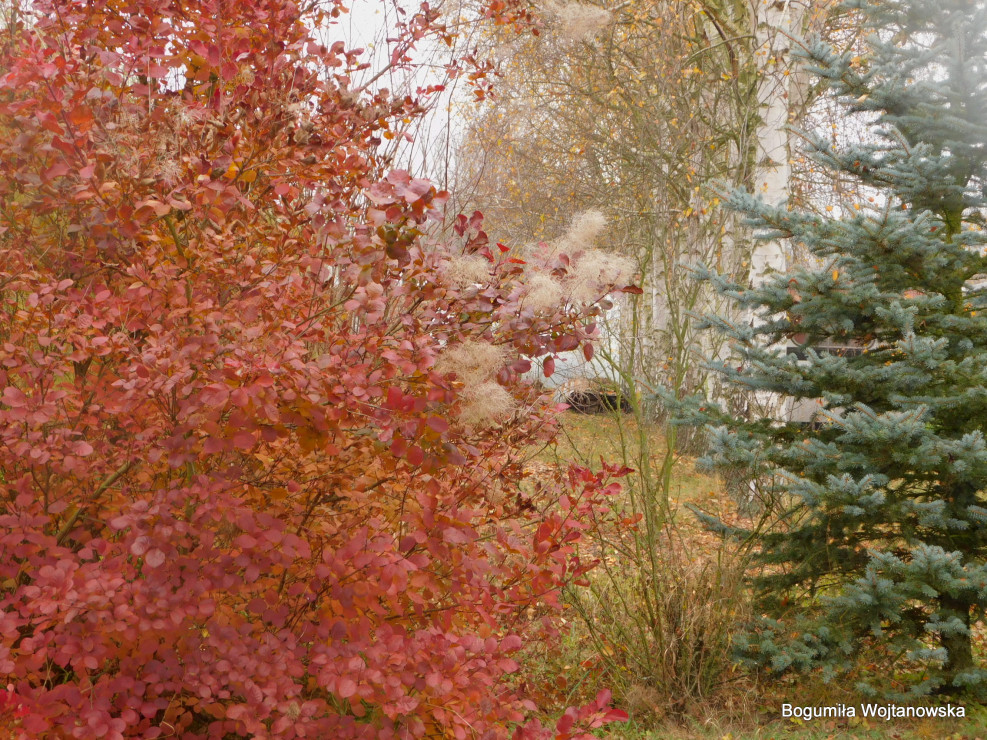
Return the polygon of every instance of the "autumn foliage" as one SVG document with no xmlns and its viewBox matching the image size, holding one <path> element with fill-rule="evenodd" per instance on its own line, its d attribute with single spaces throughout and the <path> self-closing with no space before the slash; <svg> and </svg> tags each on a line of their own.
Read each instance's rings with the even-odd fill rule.
<svg viewBox="0 0 987 740">
<path fill-rule="evenodd" d="M 521 375 L 558 352 L 589 346 L 596 300 L 526 308 L 529 275 L 535 269 L 564 284 L 572 262 L 563 254 L 547 254 L 536 269 L 485 239 L 480 217 L 460 218 L 444 242 L 440 225 L 445 194 L 401 171 L 390 171 L 378 145 L 394 121 L 422 114 L 422 101 L 356 88 L 350 80 L 361 59 L 339 43 L 326 47 L 312 37 L 339 13 L 337 6 L 268 1 L 41 2 L 3 29 L 0 56 L 0 574 L 0 730 L 14 737 L 351 738 L 576 736 L 612 717 L 605 694 L 543 729 L 517 658 L 526 640 L 551 630 L 560 586 L 590 566 L 577 552 L 581 532 L 605 512 L 617 470 L 573 470 L 537 484 L 527 479 L 518 451 L 552 434 L 554 405 Z M 462 255 L 482 257 L 487 276 L 469 283 L 449 278 Z M 434 13 L 422 12 L 403 27 L 413 42 L 437 23 Z M 457 348 L 474 348 L 477 364 L 442 362 Z"/>
</svg>

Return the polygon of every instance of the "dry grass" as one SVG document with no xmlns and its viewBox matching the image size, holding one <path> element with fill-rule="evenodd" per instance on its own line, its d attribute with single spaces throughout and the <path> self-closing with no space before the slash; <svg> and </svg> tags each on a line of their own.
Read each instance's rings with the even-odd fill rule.
<svg viewBox="0 0 987 740">
<path fill-rule="evenodd" d="M 733 678 L 729 655 L 730 635 L 747 601 L 741 585 L 742 566 L 718 538 L 702 530 L 684 505 L 689 503 L 727 515 L 732 509 L 719 480 L 696 471 L 694 459 L 675 453 L 657 425 L 642 427 L 633 415 L 602 414 L 588 415 L 569 412 L 562 417 L 562 432 L 554 446 L 539 451 L 530 464 L 532 472 L 574 462 L 597 468 L 603 460 L 635 469 L 622 481 L 623 493 L 612 503 L 618 517 L 611 525 L 588 536 L 586 556 L 600 560 L 584 587 L 570 589 L 566 596 L 571 626 L 569 640 L 559 645 L 558 655 L 544 656 L 553 668 L 567 674 L 569 684 L 588 692 L 604 686 L 612 689 L 619 702 L 643 723 L 656 724 L 667 716 L 697 713 L 701 706 L 717 700 L 725 679 Z"/>
</svg>

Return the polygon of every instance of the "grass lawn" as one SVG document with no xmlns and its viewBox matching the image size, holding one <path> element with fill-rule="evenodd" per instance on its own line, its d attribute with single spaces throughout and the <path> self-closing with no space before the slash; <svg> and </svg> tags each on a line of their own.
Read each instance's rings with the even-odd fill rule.
<svg viewBox="0 0 987 740">
<path fill-rule="evenodd" d="M 668 453 L 666 441 L 659 425 L 641 429 L 632 414 L 582 414 L 569 411 L 563 414 L 562 429 L 555 444 L 537 452 L 532 459 L 532 465 L 575 462 L 595 469 L 599 467 L 601 459 L 611 463 L 622 463 L 640 472 L 645 464 L 649 468 L 645 476 L 654 480 L 661 477 Z M 680 544 L 698 547 L 710 553 L 720 547 L 720 539 L 702 529 L 693 515 L 682 504 L 691 504 L 731 524 L 738 523 L 740 514 L 737 505 L 719 478 L 697 471 L 695 458 L 686 454 L 672 453 L 668 505 L 671 522 L 682 536 Z M 633 474 L 624 485 L 641 485 Z"/>
<path fill-rule="evenodd" d="M 631 414 L 623 415 L 619 421 L 613 414 L 582 414 L 569 411 L 563 415 L 562 429 L 556 444 L 538 452 L 533 460 L 544 462 L 574 462 L 598 469 L 601 458 L 609 463 L 624 462 L 635 469 L 642 460 L 642 441 L 647 448 L 648 462 L 654 472 L 660 471 L 666 452 L 666 442 L 659 426 L 641 429 Z M 696 471 L 694 458 L 684 455 L 676 455 L 671 493 L 674 503 L 691 502 L 701 504 L 723 498 L 721 481 Z"/>
</svg>

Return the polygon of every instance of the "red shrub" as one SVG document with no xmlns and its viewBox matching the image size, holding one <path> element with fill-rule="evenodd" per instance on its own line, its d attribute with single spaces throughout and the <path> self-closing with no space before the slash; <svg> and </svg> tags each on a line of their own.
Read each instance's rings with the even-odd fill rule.
<svg viewBox="0 0 987 740">
<path fill-rule="evenodd" d="M 327 50 L 309 37 L 330 16 L 281 1 L 96 1 L 39 3 L 37 21 L 4 30 L 0 84 L 0 492 L 0 671 L 11 684 L 0 696 L 0 726 L 27 737 L 492 737 L 542 735 L 530 704 L 514 687 L 515 655 L 534 620 L 549 618 L 561 583 L 583 572 L 575 548 L 581 532 L 604 508 L 612 474 L 576 470 L 556 487 L 525 485 L 520 450 L 552 434 L 552 407 L 519 376 L 538 357 L 588 342 L 585 312 L 567 304 L 537 315 L 523 306 L 525 267 L 507 253 L 489 251 L 478 218 L 458 222 L 459 247 L 429 244 L 423 234 L 445 195 L 400 171 L 381 176 L 377 139 L 395 119 L 421 114 L 415 101 L 352 91 L 348 76 L 359 60 L 339 44 Z M 449 279 L 448 257 L 465 251 L 485 258 L 490 278 L 480 285 Z M 604 720 L 607 696 L 588 708 L 566 712 L 557 729 L 565 738 Z M 551 265 L 564 280 L 566 258 Z"/>
</svg>

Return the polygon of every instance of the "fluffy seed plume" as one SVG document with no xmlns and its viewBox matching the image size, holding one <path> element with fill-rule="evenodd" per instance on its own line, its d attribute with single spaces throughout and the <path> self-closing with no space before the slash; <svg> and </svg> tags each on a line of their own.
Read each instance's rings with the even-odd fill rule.
<svg viewBox="0 0 987 740">
<path fill-rule="evenodd" d="M 628 284 L 634 272 L 634 266 L 630 259 L 623 256 L 594 249 L 586 251 L 577 258 L 567 282 L 568 294 L 573 301 L 586 303 L 596 301 L 613 286 Z"/>
<path fill-rule="evenodd" d="M 184 173 L 184 169 L 181 163 L 175 158 L 167 158 L 161 160 L 157 163 L 156 174 L 158 178 L 169 185 L 177 182 Z"/>
<path fill-rule="evenodd" d="M 570 41 L 582 41 L 592 39 L 610 23 L 612 15 L 606 9 L 578 2 L 562 3 L 550 0 L 545 5 L 546 13 L 556 21 L 560 34 Z"/>
<path fill-rule="evenodd" d="M 516 405 L 516 401 L 506 389 L 494 381 L 488 381 L 471 388 L 464 394 L 467 402 L 462 408 L 460 415 L 460 421 L 468 427 L 477 428 L 488 426 L 503 419 L 513 411 Z"/>
<path fill-rule="evenodd" d="M 503 349 L 488 343 L 469 341 L 450 348 L 443 352 L 436 364 L 436 371 L 443 373 L 454 373 L 464 386 L 461 394 L 464 401 L 459 420 L 467 426 L 475 428 L 486 426 L 501 419 L 513 410 L 516 402 L 509 392 L 495 381 L 494 377 L 506 360 L 506 354 Z"/>
<path fill-rule="evenodd" d="M 450 282 L 457 287 L 464 288 L 477 283 L 487 283 L 490 279 L 490 264 L 486 259 L 478 255 L 453 256 L 445 266 L 445 273 Z"/>
<path fill-rule="evenodd" d="M 467 386 L 475 385 L 492 378 L 503 365 L 506 359 L 506 354 L 502 348 L 483 342 L 467 341 L 444 350 L 436 364 L 436 371 L 443 373 L 455 373 L 458 379 Z"/>
<path fill-rule="evenodd" d="M 577 215 L 569 229 L 561 240 L 564 247 L 570 253 L 590 248 L 604 230 L 607 224 L 607 218 L 603 213 L 597 210 L 588 210 Z"/>
<path fill-rule="evenodd" d="M 571 255 L 592 247 L 606 227 L 607 223 L 607 218 L 601 211 L 594 209 L 578 213 L 565 233 L 547 244 L 547 249 L 538 253 L 537 258 L 547 264 L 557 255 L 561 252 Z"/>
<path fill-rule="evenodd" d="M 559 306 L 565 296 L 561 284 L 547 274 L 535 273 L 527 281 L 527 293 L 523 304 L 535 311 L 548 310 Z"/>
</svg>

